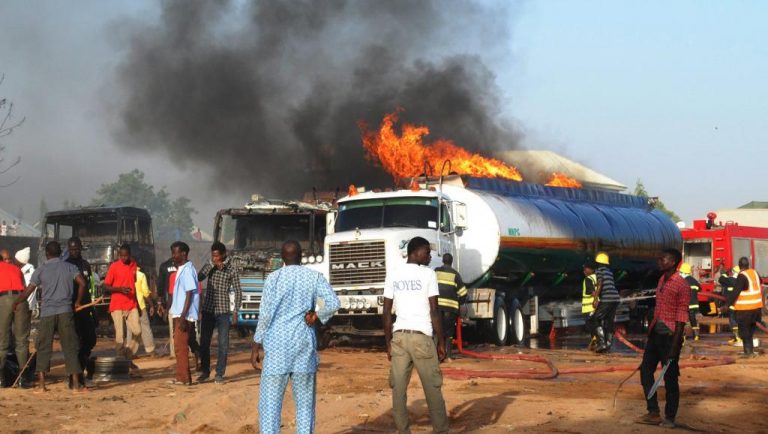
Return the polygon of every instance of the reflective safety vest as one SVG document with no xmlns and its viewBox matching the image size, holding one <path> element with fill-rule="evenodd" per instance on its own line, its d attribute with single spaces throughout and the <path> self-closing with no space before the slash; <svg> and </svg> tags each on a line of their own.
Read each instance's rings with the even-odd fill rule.
<svg viewBox="0 0 768 434">
<path fill-rule="evenodd" d="M 698 294 L 700 291 L 700 287 L 699 283 L 696 279 L 691 276 L 686 276 L 685 279 L 689 285 L 691 290 L 691 293 L 689 305 L 689 309 L 698 309 L 700 308 L 698 300 Z"/>
<path fill-rule="evenodd" d="M 439 289 L 438 306 L 444 309 L 459 311 L 460 303 L 464 301 L 468 293 L 467 289 L 457 271 L 449 267 L 443 266 L 435 269 Z"/>
<path fill-rule="evenodd" d="M 596 274 L 591 274 L 585 278 L 583 282 L 582 299 L 582 313 L 590 313 L 594 311 L 593 303 L 594 299 L 594 292 L 596 288 L 597 284 L 597 278 Z M 587 293 L 587 282 L 588 280 L 592 281 L 592 293 Z"/>
<path fill-rule="evenodd" d="M 741 291 L 735 304 L 735 310 L 750 310 L 759 309 L 763 307 L 761 286 L 758 274 L 754 269 L 747 269 L 739 273 L 747 278 L 749 285 Z"/>
</svg>

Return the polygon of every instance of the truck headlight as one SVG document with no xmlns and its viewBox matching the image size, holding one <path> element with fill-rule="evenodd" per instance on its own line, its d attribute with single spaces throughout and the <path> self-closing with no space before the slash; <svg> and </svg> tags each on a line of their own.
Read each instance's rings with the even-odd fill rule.
<svg viewBox="0 0 768 434">
<path fill-rule="evenodd" d="M 315 256 L 310 256 L 306 258 L 309 263 L 315 263 L 316 259 Z"/>
<path fill-rule="evenodd" d="M 317 255 L 315 258 L 317 263 L 321 263 L 322 262 L 324 258 L 323 259 L 323 255 Z"/>
<path fill-rule="evenodd" d="M 306 256 L 303 256 L 301 260 L 302 265 L 303 264 L 305 264 L 309 261 L 308 260 Z"/>
</svg>

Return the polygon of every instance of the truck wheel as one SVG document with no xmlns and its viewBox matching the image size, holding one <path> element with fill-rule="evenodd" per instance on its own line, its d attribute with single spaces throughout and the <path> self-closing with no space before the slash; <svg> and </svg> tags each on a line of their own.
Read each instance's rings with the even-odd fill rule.
<svg viewBox="0 0 768 434">
<path fill-rule="evenodd" d="M 520 304 L 515 298 L 511 304 L 508 311 L 509 323 L 508 327 L 509 343 L 512 344 L 518 344 L 522 343 L 525 335 L 525 323 Z"/>
<path fill-rule="evenodd" d="M 508 312 L 503 299 L 496 299 L 493 321 L 491 323 L 491 331 L 494 343 L 499 346 L 507 345 L 509 337 L 509 319 Z"/>
</svg>

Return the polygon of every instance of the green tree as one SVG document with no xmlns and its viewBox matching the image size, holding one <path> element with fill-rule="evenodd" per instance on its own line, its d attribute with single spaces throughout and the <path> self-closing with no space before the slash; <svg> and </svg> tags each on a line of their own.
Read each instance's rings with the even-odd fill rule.
<svg viewBox="0 0 768 434">
<path fill-rule="evenodd" d="M 97 192 L 97 196 L 92 201 L 92 205 L 103 206 L 132 206 L 147 209 L 152 217 L 155 234 L 155 238 L 159 240 L 191 239 L 191 232 L 193 228 L 192 213 L 198 212 L 191 206 L 191 200 L 183 196 L 172 200 L 170 195 L 164 188 L 157 190 L 146 182 L 144 173 L 137 169 L 130 172 L 118 175 L 118 179 L 115 183 L 102 184 Z"/>
<path fill-rule="evenodd" d="M 659 210 L 668 215 L 673 222 L 677 222 L 681 221 L 680 217 L 674 212 L 666 207 L 664 203 L 660 200 L 658 200 L 655 205 L 655 208 Z M 638 179 L 634 191 L 634 195 L 639 196 L 646 198 L 652 197 L 647 191 L 644 186 L 644 185 L 640 179 Z"/>
</svg>

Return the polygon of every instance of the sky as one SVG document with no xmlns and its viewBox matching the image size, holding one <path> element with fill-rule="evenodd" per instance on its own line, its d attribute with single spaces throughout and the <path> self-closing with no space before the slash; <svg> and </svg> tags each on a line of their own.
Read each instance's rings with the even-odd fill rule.
<svg viewBox="0 0 768 434">
<path fill-rule="evenodd" d="M 501 116 L 512 122 L 523 135 L 522 146 L 532 149 L 552 149 L 632 188 L 638 179 L 687 222 L 720 208 L 734 208 L 752 200 L 768 200 L 768 174 L 763 167 L 768 156 L 768 51 L 767 2 L 661 2 L 540 1 L 517 3 L 508 17 L 509 38 L 485 41 L 488 48 L 479 54 L 494 74 L 503 101 Z M 23 162 L 0 180 L 21 176 L 19 183 L 0 189 L 0 207 L 14 213 L 23 208 L 25 219 L 35 219 L 42 197 L 50 209 L 57 209 L 66 201 L 87 204 L 101 184 L 116 180 L 117 174 L 140 168 L 153 186 L 165 186 L 173 196 L 187 195 L 198 212 L 193 219 L 204 230 L 210 230 L 216 209 L 241 205 L 248 197 L 241 192 L 214 192 L 209 187 L 220 174 L 191 162 L 176 162 L 172 155 L 118 146 L 110 125 L 114 120 L 110 107 L 115 71 L 125 58 L 130 22 L 155 22 L 159 15 L 158 1 L 146 0 L 104 2 L 93 0 L 76 2 L 7 0 L 0 8 L 0 71 L 6 76 L 0 87 L 0 96 L 14 102 L 15 119 L 26 117 L 24 125 L 2 141 L 6 161 L 21 156 Z"/>
</svg>

